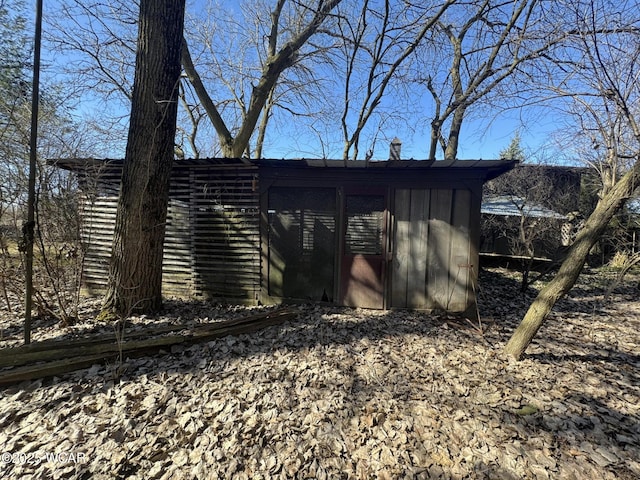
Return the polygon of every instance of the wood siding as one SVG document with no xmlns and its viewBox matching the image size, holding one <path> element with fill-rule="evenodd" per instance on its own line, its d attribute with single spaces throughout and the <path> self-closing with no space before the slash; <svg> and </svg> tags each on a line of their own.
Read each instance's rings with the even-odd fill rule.
<svg viewBox="0 0 640 480">
<path fill-rule="evenodd" d="M 260 254 L 259 201 L 257 183 L 257 167 L 250 165 L 208 165 L 184 167 L 174 166 L 172 173 L 163 258 L 163 295 L 185 298 L 196 297 L 255 302 L 260 290 Z M 119 168 L 113 168 L 100 174 L 97 182 L 92 181 L 95 192 L 85 195 L 81 208 L 83 219 L 83 239 L 86 249 L 84 276 L 85 285 L 90 292 L 101 292 L 106 286 L 118 197 L 114 186 L 119 182 Z"/>
<path fill-rule="evenodd" d="M 391 273 L 391 307 L 426 309 L 439 309 L 456 312 L 465 312 L 474 303 L 473 288 L 477 273 L 473 266 L 477 255 L 473 246 L 472 212 L 476 207 L 472 201 L 472 192 L 467 189 L 396 189 L 394 207 L 394 240 Z"/>
<path fill-rule="evenodd" d="M 468 314 L 474 312 L 480 230 L 480 210 L 482 183 L 512 168 L 514 161 L 451 161 L 346 162 L 330 160 L 285 160 L 191 159 L 176 162 L 172 172 L 164 250 L 163 291 L 165 296 L 202 297 L 240 302 L 281 302 L 289 299 L 326 301 L 340 303 L 344 276 L 345 239 L 359 238 L 357 229 L 345 221 L 345 195 L 367 189 L 385 192 L 385 242 L 380 256 L 381 270 L 382 308 L 440 309 Z M 107 282 L 122 160 L 75 159 L 55 161 L 60 167 L 78 172 L 87 194 L 81 207 L 84 216 L 83 237 L 87 248 L 85 282 L 89 290 L 102 290 Z"/>
</svg>

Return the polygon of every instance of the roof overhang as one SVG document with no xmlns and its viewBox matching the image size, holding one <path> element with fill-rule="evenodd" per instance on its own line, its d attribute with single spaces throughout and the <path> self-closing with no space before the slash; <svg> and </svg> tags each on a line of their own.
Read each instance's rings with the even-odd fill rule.
<svg viewBox="0 0 640 480">
<path fill-rule="evenodd" d="M 512 169 L 518 162 L 513 160 L 412 160 L 358 161 L 351 160 L 319 159 L 262 159 L 254 160 L 230 158 L 203 158 L 174 160 L 174 168 L 191 168 L 256 166 L 260 168 L 273 169 L 315 169 L 344 170 L 391 171 L 397 172 L 404 171 L 433 171 L 443 175 L 450 175 L 454 178 L 463 172 L 474 172 L 474 176 L 480 177 L 486 182 Z M 71 171 L 85 172 L 89 171 L 98 172 L 121 168 L 124 163 L 123 159 L 66 158 L 49 160 L 49 164 Z"/>
</svg>

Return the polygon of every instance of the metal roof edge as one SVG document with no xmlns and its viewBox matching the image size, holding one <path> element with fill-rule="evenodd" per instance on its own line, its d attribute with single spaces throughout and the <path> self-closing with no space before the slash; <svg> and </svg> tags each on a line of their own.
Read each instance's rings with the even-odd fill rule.
<svg viewBox="0 0 640 480">
<path fill-rule="evenodd" d="M 373 169 L 390 168 L 397 169 L 414 168 L 459 169 L 487 169 L 487 179 L 493 178 L 511 169 L 518 163 L 514 160 L 484 160 L 480 159 L 422 160 L 411 159 L 403 160 L 377 160 L 373 161 L 355 160 L 321 159 L 257 159 L 251 160 L 236 158 L 224 158 L 208 157 L 206 158 L 174 160 L 174 166 L 188 166 L 204 167 L 218 165 L 256 166 L 272 168 L 276 167 L 295 168 L 335 168 L 358 169 Z M 62 158 L 60 159 L 47 159 L 48 164 L 69 170 L 78 170 L 90 167 L 95 168 L 121 165 L 124 161 L 123 159 L 99 158 Z"/>
</svg>

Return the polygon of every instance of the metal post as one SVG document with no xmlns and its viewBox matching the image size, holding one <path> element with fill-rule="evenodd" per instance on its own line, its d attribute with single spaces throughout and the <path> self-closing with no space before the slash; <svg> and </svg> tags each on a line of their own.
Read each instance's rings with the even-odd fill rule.
<svg viewBox="0 0 640 480">
<path fill-rule="evenodd" d="M 35 188 L 37 161 L 37 147 L 39 100 L 39 85 L 41 42 L 42 10 L 43 0 L 36 0 L 36 19 L 34 42 L 34 55 L 32 99 L 30 143 L 30 155 L 28 189 L 28 204 L 27 221 L 23 227 L 23 238 L 25 250 L 25 306 L 24 343 L 28 345 L 31 341 L 31 317 L 33 290 L 33 254 L 35 223 Z"/>
</svg>

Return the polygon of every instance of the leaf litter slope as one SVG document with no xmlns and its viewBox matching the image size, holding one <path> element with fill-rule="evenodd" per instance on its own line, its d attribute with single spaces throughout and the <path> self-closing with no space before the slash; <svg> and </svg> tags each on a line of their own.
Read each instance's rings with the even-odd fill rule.
<svg viewBox="0 0 640 480">
<path fill-rule="evenodd" d="M 453 317 L 402 311 L 385 312 L 301 305 L 297 319 L 253 334 L 224 338 L 204 344 L 176 348 L 166 355 L 128 360 L 124 377 L 114 382 L 112 366 L 96 366 L 57 378 L 30 382 L 0 390 L 0 445 L 9 453 L 71 452 L 81 454 L 79 462 L 3 462 L 0 467 L 1 478 L 508 478 L 636 478 L 640 476 L 640 372 L 639 343 L 640 311 L 635 283 L 621 286 L 607 305 L 600 300 L 607 282 L 599 275 L 589 275 L 559 307 L 520 363 L 502 357 L 501 349 L 530 299 L 522 296 L 502 270 L 484 271 L 480 297 L 485 331 L 483 337 L 471 323 Z M 226 318 L 246 313 L 246 309 L 175 303 L 165 317 L 131 319 L 136 324 L 202 321 L 204 317 Z M 89 331 L 97 327 L 89 322 L 73 328 Z M 52 326 L 42 330 L 60 336 Z"/>
</svg>

